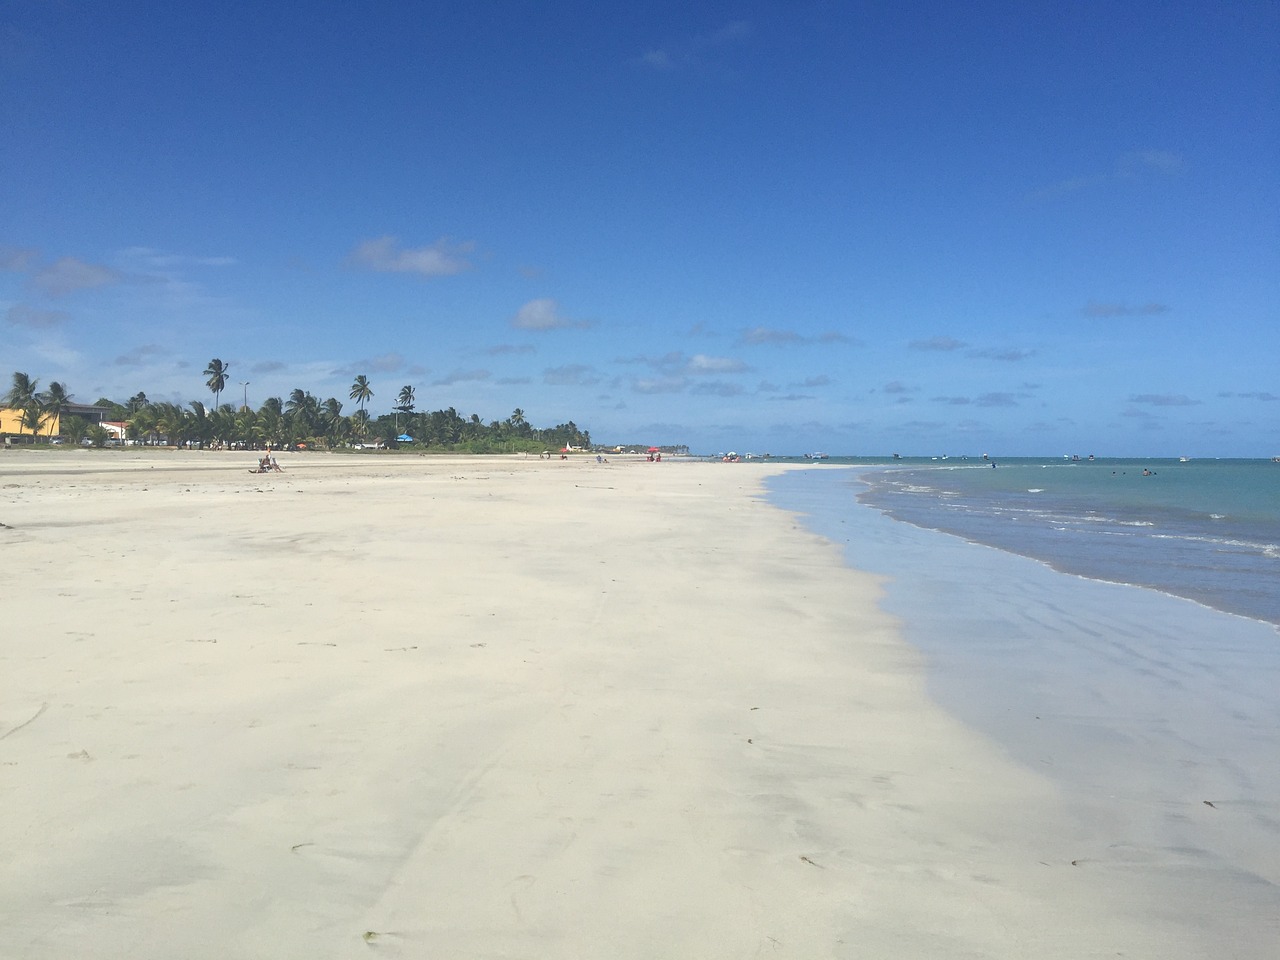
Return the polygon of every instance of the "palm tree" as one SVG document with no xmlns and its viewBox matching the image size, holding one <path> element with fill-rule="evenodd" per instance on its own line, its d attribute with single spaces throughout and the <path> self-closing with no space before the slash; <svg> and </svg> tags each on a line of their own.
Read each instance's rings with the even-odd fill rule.
<svg viewBox="0 0 1280 960">
<path fill-rule="evenodd" d="M 23 426 L 32 431 L 33 442 L 45 416 L 42 394 L 36 393 L 21 410 L 19 421 L 20 432 Z"/>
<path fill-rule="evenodd" d="M 129 419 L 129 425 L 136 434 L 147 438 L 147 442 L 154 442 L 156 438 L 156 428 L 157 412 L 153 404 L 148 404 L 135 410 Z"/>
<path fill-rule="evenodd" d="M 60 382 L 52 381 L 42 399 L 43 413 L 48 419 L 49 437 L 52 438 L 54 426 L 60 423 L 62 417 L 71 401 L 71 396 Z"/>
<path fill-rule="evenodd" d="M 146 409 L 154 413 L 154 430 L 166 437 L 169 446 L 181 447 L 189 435 L 195 422 L 194 416 L 190 415 L 177 404 L 165 402 L 151 405 Z"/>
<path fill-rule="evenodd" d="M 219 359 L 213 358 L 203 373 L 209 378 L 205 383 L 215 396 L 215 409 L 218 404 L 218 399 L 228 380 L 229 364 L 225 364 Z"/>
<path fill-rule="evenodd" d="M 37 388 L 41 380 L 33 380 L 21 372 L 16 372 L 13 376 L 13 386 L 4 396 L 4 406 L 18 411 L 18 434 L 22 434 L 23 427 L 31 428 L 32 439 L 36 437 L 36 430 L 40 424 L 40 414 L 41 410 L 40 393 Z"/>
<path fill-rule="evenodd" d="M 516 408 L 508 419 L 507 424 L 514 433 L 521 435 L 527 435 L 531 433 L 531 428 L 527 421 L 524 412 L 521 408 Z"/>
<path fill-rule="evenodd" d="M 362 409 L 353 414 L 350 419 L 357 433 L 362 437 L 366 435 L 368 430 L 370 420 L 369 415 L 365 410 Z"/>
<path fill-rule="evenodd" d="M 360 406 L 360 411 L 363 415 L 366 401 L 374 396 L 366 375 L 361 374 L 356 377 L 353 383 L 349 394 L 349 398 L 358 402 Z M 361 421 L 367 424 L 367 416 L 363 416 Z"/>
<path fill-rule="evenodd" d="M 407 415 L 411 413 L 413 409 L 415 401 L 415 389 L 410 385 L 406 385 L 401 388 L 397 401 L 396 433 L 399 435 L 399 414 L 403 413 Z"/>
<path fill-rule="evenodd" d="M 366 402 L 374 396 L 366 375 L 361 374 L 356 377 L 352 385 L 349 398 L 357 401 L 363 411 Z"/>
<path fill-rule="evenodd" d="M 415 404 L 415 390 L 413 386 L 409 385 L 405 385 L 401 389 L 397 399 L 398 409 L 402 412 L 407 414 L 412 412 Z"/>
</svg>

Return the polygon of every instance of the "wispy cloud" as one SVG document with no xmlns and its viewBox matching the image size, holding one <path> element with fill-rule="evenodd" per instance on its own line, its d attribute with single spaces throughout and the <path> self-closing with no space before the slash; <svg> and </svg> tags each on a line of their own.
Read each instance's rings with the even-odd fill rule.
<svg viewBox="0 0 1280 960">
<path fill-rule="evenodd" d="M 739 344 L 748 346 L 769 345 L 775 346 L 842 343 L 860 345 L 861 342 L 842 333 L 835 331 L 824 332 L 815 336 L 801 334 L 795 330 L 780 329 L 757 326 L 743 331 L 738 338 Z"/>
<path fill-rule="evenodd" d="M 964 341 L 958 340 L 948 336 L 936 336 L 930 338 L 913 340 L 908 345 L 910 349 L 923 351 L 950 352 L 965 348 L 968 344 Z"/>
<path fill-rule="evenodd" d="M 37 271 L 30 280 L 35 287 L 51 297 L 61 297 L 80 290 L 92 289 L 117 283 L 120 279 L 119 274 L 107 267 L 97 264 L 88 263 L 73 257 L 64 257 Z"/>
<path fill-rule="evenodd" d="M 1173 152 L 1159 150 L 1146 150 L 1127 153 L 1117 158 L 1111 170 L 1065 178 L 1032 193 L 1030 199 L 1037 201 L 1051 200 L 1107 184 L 1152 175 L 1169 176 L 1180 172 L 1183 165 L 1181 157 Z"/>
<path fill-rule="evenodd" d="M 739 384 L 724 381 L 714 380 L 693 384 L 690 389 L 691 394 L 728 397 L 741 395 L 744 391 L 743 387 Z"/>
<path fill-rule="evenodd" d="M 432 386 L 449 386 L 469 382 L 483 382 L 489 380 L 491 375 L 487 369 L 472 369 L 470 370 L 455 370 L 433 382 Z"/>
<path fill-rule="evenodd" d="M 543 378 L 545 384 L 556 386 L 591 386 L 599 383 L 601 378 L 592 367 L 580 364 L 569 364 L 545 370 Z"/>
<path fill-rule="evenodd" d="M 384 354 L 359 360 L 351 364 L 342 370 L 334 371 L 335 375 L 351 376 L 398 372 L 405 367 L 405 358 L 397 352 L 389 352 Z"/>
<path fill-rule="evenodd" d="M 1179 173 L 1183 167 L 1183 161 L 1179 155 L 1169 151 L 1155 150 L 1145 150 L 1132 152 L 1122 155 L 1117 162 L 1117 173 L 1121 175 L 1134 175 L 1147 171 L 1153 171 L 1166 174 Z"/>
<path fill-rule="evenodd" d="M 34 267 L 39 258 L 39 251 L 33 248 L 0 247 L 0 270 L 8 272 L 27 272 Z"/>
<path fill-rule="evenodd" d="M 545 331 L 561 329 L 582 329 L 590 326 L 590 322 L 570 318 L 561 313 L 559 306 L 554 299 L 540 298 L 525 303 L 511 320 L 511 325 L 518 329 L 537 331 Z"/>
<path fill-rule="evenodd" d="M 131 247 L 120 251 L 119 257 L 127 262 L 146 269 L 161 270 L 170 270 L 176 268 L 205 267 L 223 267 L 235 265 L 238 260 L 229 256 L 212 256 L 173 254 L 146 247 Z"/>
<path fill-rule="evenodd" d="M 168 349 L 158 344 L 144 344 L 116 357 L 113 362 L 115 366 L 130 367 L 141 367 L 155 362 L 171 355 Z"/>
<path fill-rule="evenodd" d="M 1029 358 L 1035 355 L 1035 350 L 1018 348 L 1006 349 L 999 349 L 990 348 L 968 352 L 967 356 L 975 358 L 992 359 L 1007 362 L 1018 362 Z"/>
<path fill-rule="evenodd" d="M 70 319 L 70 315 L 64 311 L 39 309 L 23 304 L 15 304 L 6 311 L 6 322 L 9 326 L 34 329 L 47 329 L 59 326 Z"/>
<path fill-rule="evenodd" d="M 633 381 L 631 387 L 633 391 L 643 394 L 658 394 L 679 393 L 688 388 L 688 378 L 675 376 L 654 378 L 640 378 Z"/>
<path fill-rule="evenodd" d="M 1202 401 L 1196 400 L 1181 394 L 1141 394 L 1128 397 L 1130 403 L 1164 407 L 1186 406 L 1199 405 Z"/>
<path fill-rule="evenodd" d="M 457 243 L 448 238 L 441 238 L 431 245 L 415 248 L 400 247 L 396 237 L 384 236 L 362 242 L 350 252 L 346 261 L 349 266 L 368 269 L 378 272 L 409 273 L 425 277 L 438 277 L 458 274 L 470 268 L 471 264 L 465 257 L 474 250 L 474 243 L 468 242 Z"/>
<path fill-rule="evenodd" d="M 730 373 L 746 371 L 747 367 L 743 361 L 732 358 L 711 356 L 702 354 L 697 354 L 690 357 L 685 369 L 692 374 L 723 373 Z"/>
<path fill-rule="evenodd" d="M 1167 305 L 1155 302 L 1151 302 L 1136 306 L 1123 303 L 1091 302 L 1081 309 L 1084 315 L 1091 318 L 1107 318 L 1153 316 L 1165 313 L 1170 309 Z"/>
<path fill-rule="evenodd" d="M 709 32 L 671 41 L 645 51 L 635 59 L 635 63 L 659 72 L 666 72 L 706 65 L 716 52 L 744 43 L 752 34 L 751 24 L 744 20 L 733 20 Z"/>
<path fill-rule="evenodd" d="M 1253 391 L 1249 392 L 1220 392 L 1218 396 L 1224 398 L 1231 398 L 1233 397 L 1268 402 L 1280 400 L 1280 396 L 1264 391 Z"/>
<path fill-rule="evenodd" d="M 536 348 L 528 344 L 501 344 L 488 348 L 484 353 L 494 356 L 528 354 L 536 352 Z"/>
<path fill-rule="evenodd" d="M 620 358 L 617 362 L 625 364 L 643 364 L 670 377 L 695 376 L 745 372 L 750 369 L 745 362 L 736 358 L 714 356 L 703 354 L 688 356 L 677 350 L 660 356 L 636 356 L 628 358 Z"/>
<path fill-rule="evenodd" d="M 762 327 L 756 327 L 744 330 L 740 337 L 740 343 L 748 345 L 778 345 L 803 343 L 805 338 L 795 331 L 774 329 Z"/>
<path fill-rule="evenodd" d="M 975 405 L 983 407 L 1013 407 L 1018 405 L 1017 395 L 1005 392 L 990 392 L 978 396 L 975 400 Z"/>
</svg>

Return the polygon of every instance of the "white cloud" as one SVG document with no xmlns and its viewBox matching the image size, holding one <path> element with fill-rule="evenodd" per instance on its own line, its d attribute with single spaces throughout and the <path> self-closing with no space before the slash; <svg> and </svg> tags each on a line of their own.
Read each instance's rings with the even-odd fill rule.
<svg viewBox="0 0 1280 960">
<path fill-rule="evenodd" d="M 741 372 L 747 369 L 745 364 L 741 360 L 697 354 L 690 358 L 686 368 L 689 373 L 701 374 L 706 373 L 726 373 Z"/>
<path fill-rule="evenodd" d="M 555 300 L 548 298 L 540 298 L 525 303 L 511 320 L 511 325 L 518 329 L 541 331 L 572 328 L 584 328 L 589 326 L 589 322 L 573 320 L 561 314 L 558 305 Z"/>
<path fill-rule="evenodd" d="M 469 242 L 455 243 L 446 238 L 442 238 L 432 245 L 416 248 L 400 248 L 396 237 L 384 236 L 360 244 L 348 255 L 347 264 L 380 272 L 411 273 L 426 277 L 434 277 L 454 275 L 470 269 L 471 265 L 464 255 L 473 251 L 475 245 Z"/>
</svg>

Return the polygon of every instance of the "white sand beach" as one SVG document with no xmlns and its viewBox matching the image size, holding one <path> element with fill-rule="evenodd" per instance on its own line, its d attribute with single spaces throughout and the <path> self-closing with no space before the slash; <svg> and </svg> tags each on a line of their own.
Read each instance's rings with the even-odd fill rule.
<svg viewBox="0 0 1280 960">
<path fill-rule="evenodd" d="M 920 657 L 877 605 L 879 580 L 842 566 L 839 549 L 760 497 L 762 479 L 777 467 L 708 463 L 280 454 L 283 474 L 248 475 L 254 454 L 125 451 L 0 453 L 0 530 L 5 582 L 0 657 L 0 956 L 16 958 L 207 958 L 484 957 L 488 958 L 941 957 L 1039 958 L 1256 956 L 1256 939 L 1206 952 L 1236 909 L 1203 891 L 1206 922 L 1171 913 L 1164 892 L 1136 870 L 1099 868 L 1089 829 L 1053 784 L 929 700 Z"/>
</svg>

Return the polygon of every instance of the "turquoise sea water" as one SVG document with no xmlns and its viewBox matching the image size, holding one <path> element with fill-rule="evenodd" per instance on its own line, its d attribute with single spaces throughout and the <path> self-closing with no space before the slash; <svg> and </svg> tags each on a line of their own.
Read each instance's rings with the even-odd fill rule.
<svg viewBox="0 0 1280 960">
<path fill-rule="evenodd" d="M 1280 625 L 1280 463 L 1260 460 L 1083 460 L 999 459 L 995 467 L 983 459 L 953 460 L 898 461 L 881 470 L 863 470 L 859 499 L 894 518 L 1044 561 L 1059 570 L 1094 579 L 1142 586 L 1200 602 L 1212 608 Z M 821 468 L 847 464 L 869 465 L 872 461 L 832 457 Z"/>
</svg>

